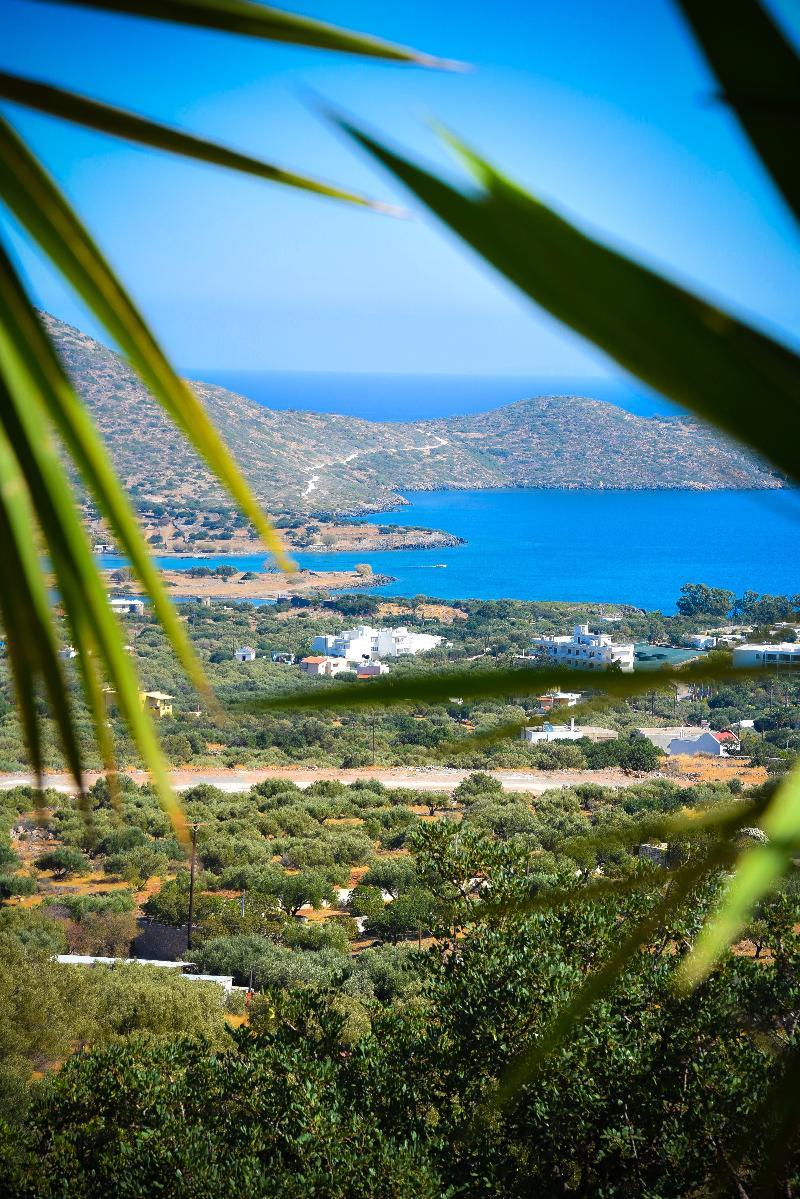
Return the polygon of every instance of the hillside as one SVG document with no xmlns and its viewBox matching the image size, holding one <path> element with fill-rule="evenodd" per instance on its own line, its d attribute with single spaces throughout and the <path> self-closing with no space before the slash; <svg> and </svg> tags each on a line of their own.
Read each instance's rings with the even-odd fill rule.
<svg viewBox="0 0 800 1199">
<path fill-rule="evenodd" d="M 481 414 L 439 420 L 398 423 L 371 422 L 342 415 L 270 410 L 225 389 L 197 382 L 194 387 L 265 507 L 272 512 L 356 513 L 398 506 L 397 491 L 515 487 L 548 488 L 679 489 L 776 488 L 783 482 L 750 455 L 695 420 L 636 417 L 608 403 L 577 397 L 536 397 Z M 46 314 L 43 318 L 71 377 L 106 440 L 124 482 L 138 502 L 157 501 L 188 507 L 223 506 L 226 498 L 122 358 L 75 328 Z"/>
</svg>

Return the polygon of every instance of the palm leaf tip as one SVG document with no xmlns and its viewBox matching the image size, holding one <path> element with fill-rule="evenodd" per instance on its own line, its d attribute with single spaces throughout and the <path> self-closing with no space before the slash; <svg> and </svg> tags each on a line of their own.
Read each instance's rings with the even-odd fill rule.
<svg viewBox="0 0 800 1199">
<path fill-rule="evenodd" d="M 399 181 L 441 221 L 533 302 L 610 356 L 629 373 L 762 455 L 785 478 L 800 480 L 800 408 L 796 405 L 800 379 L 800 358 L 788 348 L 646 266 L 618 252 L 579 229 L 448 133 L 448 139 L 479 184 L 469 190 L 449 183 L 435 172 L 409 159 L 351 121 L 334 113 L 336 123 Z"/>
<path fill-rule="evenodd" d="M 375 58 L 396 63 L 448 71 L 462 71 L 471 69 L 468 64 L 441 57 L 367 34 L 358 33 L 326 22 L 248 0 L 54 0 L 72 6 L 93 8 L 108 13 L 146 18 L 271 41 Z"/>
<path fill-rule="evenodd" d="M 310 177 L 148 119 L 138 114 L 47 83 L 0 71 L 0 98 L 33 110 L 98 132 L 196 161 L 218 166 L 264 180 L 352 204 L 387 215 L 397 215 L 401 210 L 354 191 Z"/>
</svg>

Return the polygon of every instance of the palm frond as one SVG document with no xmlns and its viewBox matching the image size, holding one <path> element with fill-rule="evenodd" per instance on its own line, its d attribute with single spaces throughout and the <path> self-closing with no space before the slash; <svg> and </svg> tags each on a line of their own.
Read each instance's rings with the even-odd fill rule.
<svg viewBox="0 0 800 1199">
<path fill-rule="evenodd" d="M 89 8 L 112 14 L 140 17 L 278 42 L 358 55 L 413 65 L 443 69 L 464 69 L 462 64 L 379 39 L 373 36 L 354 32 L 323 22 L 246 0 L 47 0 L 64 5 Z"/>
<path fill-rule="evenodd" d="M 800 482 L 800 359 L 789 349 L 653 271 L 584 234 L 550 208 L 499 173 L 491 164 L 449 134 L 448 139 L 474 177 L 475 190 L 460 190 L 397 153 L 350 122 L 335 116 L 338 125 L 384 166 L 453 231 L 542 308 L 605 351 L 616 362 L 650 386 L 745 443 L 768 459 L 778 471 Z"/>
<path fill-rule="evenodd" d="M 133 113 L 52 85 L 0 71 L 0 97 L 39 112 L 48 114 L 66 121 L 139 144 L 240 172 L 268 181 L 351 203 L 385 213 L 398 213 L 397 209 L 353 192 L 288 170 L 150 120 Z"/>
<path fill-rule="evenodd" d="M 800 110 L 800 58 L 764 6 L 755 0 L 729 0 L 722 6 L 703 0 L 677 0 L 721 87 L 721 99 L 731 107 L 763 164 L 794 214 L 800 218 L 800 162 L 795 148 Z"/>
<path fill-rule="evenodd" d="M 7 122 L 0 117 L 0 196 L 65 279 L 71 284 L 129 358 L 147 386 L 247 516 L 283 569 L 292 567 L 280 541 L 201 404 L 186 382 L 177 376 L 133 302 L 55 183 Z"/>
<path fill-rule="evenodd" d="M 567 687 L 601 692 L 606 697 L 623 699 L 685 683 L 715 681 L 732 683 L 750 680 L 759 675 L 757 669 L 700 664 L 656 671 L 614 672 L 541 666 L 506 669 L 444 670 L 428 675 L 418 675 L 401 678 L 377 678 L 356 689 L 346 684 L 248 700 L 236 706 L 243 710 L 256 711 L 378 707 L 412 703 L 434 704 L 455 698 L 468 699 L 529 696 Z"/>
</svg>

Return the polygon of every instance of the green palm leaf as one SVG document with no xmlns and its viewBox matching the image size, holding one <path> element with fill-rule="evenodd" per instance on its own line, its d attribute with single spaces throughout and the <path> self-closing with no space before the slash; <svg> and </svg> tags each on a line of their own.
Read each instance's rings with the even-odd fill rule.
<svg viewBox="0 0 800 1199">
<path fill-rule="evenodd" d="M 592 973 L 531 1047 L 520 1054 L 508 1067 L 494 1097 L 494 1102 L 501 1107 L 509 1103 L 523 1086 L 531 1081 L 547 1057 L 565 1041 L 583 1020 L 594 1005 L 617 985 L 627 964 L 648 942 L 655 932 L 686 902 L 694 888 L 710 873 L 729 862 L 733 855 L 729 844 L 721 842 L 699 860 L 672 873 L 666 885 L 666 893 L 643 919 L 636 922 L 604 965 Z"/>
<path fill-rule="evenodd" d="M 27 378 L 27 384 L 40 398 L 102 512 L 106 515 L 123 551 L 138 575 L 169 638 L 188 676 L 210 703 L 213 699 L 204 673 L 149 554 L 131 506 L 115 475 L 107 452 L 88 414 L 72 389 L 6 254 L 0 243 L 0 319 L 22 363 L 18 368 Z"/>
<path fill-rule="evenodd" d="M 384 212 L 398 212 L 394 208 L 357 194 L 278 167 L 208 141 L 146 119 L 136 114 L 51 85 L 0 72 L 0 97 L 35 110 L 114 136 L 198 161 L 209 163 L 277 183 Z"/>
<path fill-rule="evenodd" d="M 800 117 L 800 59 L 764 7 L 755 0 L 728 0 L 724 6 L 703 0 L 677 0 L 721 85 L 721 97 L 734 111 L 758 155 L 795 215 L 800 217 L 800 159 L 796 148 L 798 124 Z"/>
<path fill-rule="evenodd" d="M 444 223 L 522 291 L 552 315 L 588 339 L 642 381 L 759 451 L 781 472 L 800 482 L 800 359 L 787 348 L 660 275 L 587 236 L 534 197 L 499 174 L 489 163 L 450 137 L 477 184 L 476 190 L 458 190 L 346 121 L 336 118 L 339 125 L 397 178 Z"/>
<path fill-rule="evenodd" d="M 64 277 L 70 282 L 128 357 L 152 392 L 236 501 L 284 569 L 292 566 L 279 540 L 201 404 L 186 382 L 178 377 L 144 321 L 96 245 L 53 181 L 8 124 L 0 117 L 0 196 Z"/>
<path fill-rule="evenodd" d="M 57 643 L 53 627 L 45 582 L 32 535 L 34 525 L 27 483 L 2 422 L 0 426 L 0 551 L 3 567 L 0 571 L 0 610 L 6 630 L 8 653 L 15 682 L 17 699 L 23 730 L 34 770 L 41 778 L 43 767 L 35 691 L 37 676 L 44 682 L 70 770 L 78 786 L 82 789 L 82 760 L 68 703 L 65 683 L 57 653 Z M 11 399 L 0 378 L 0 415 Z M 0 329 L 0 362 L 4 347 L 2 333 Z"/>
<path fill-rule="evenodd" d="M 756 844 L 741 855 L 718 910 L 703 927 L 690 954 L 681 967 L 680 978 L 685 985 L 692 986 L 704 978 L 716 961 L 741 932 L 757 902 L 780 879 L 800 850 L 800 763 L 784 781 L 759 822 L 769 841 L 765 844 Z"/>
<path fill-rule="evenodd" d="M 239 705 L 244 710 L 255 711 L 377 707 L 399 704 L 448 702 L 454 696 L 470 699 L 509 696 L 528 696 L 566 687 L 595 690 L 610 698 L 626 698 L 684 683 L 714 681 L 739 682 L 757 677 L 758 672 L 751 669 L 699 664 L 650 672 L 640 671 L 628 673 L 549 667 L 489 670 L 485 669 L 441 671 L 433 675 L 375 679 L 358 688 L 345 684 L 246 701 Z"/>
<path fill-rule="evenodd" d="M 33 378 L 7 324 L 0 322 L 0 372 L 5 383 L 0 389 L 0 422 L 11 444 L 30 493 L 37 520 L 50 553 L 57 582 L 69 624 L 81 643 L 83 652 L 88 652 L 88 636 L 96 645 L 121 710 L 152 777 L 161 800 L 180 834 L 185 834 L 185 823 L 170 787 L 166 765 L 148 714 L 141 707 L 137 677 L 124 647 L 121 631 L 108 602 L 77 512 L 75 499 L 65 474 L 51 430 L 48 414 Z M 71 722 L 66 718 L 58 722 L 63 740 L 72 728 Z M 16 628 L 12 621 L 8 629 L 13 638 Z M 30 542 L 31 523 L 25 532 Z M 97 702 L 90 705 L 97 716 Z"/>
<path fill-rule="evenodd" d="M 96 9 L 108 13 L 141 17 L 279 42 L 318 48 L 429 67 L 456 69 L 462 65 L 367 35 L 352 32 L 323 22 L 289 13 L 273 7 L 241 0 L 53 0 L 57 3 Z"/>
</svg>

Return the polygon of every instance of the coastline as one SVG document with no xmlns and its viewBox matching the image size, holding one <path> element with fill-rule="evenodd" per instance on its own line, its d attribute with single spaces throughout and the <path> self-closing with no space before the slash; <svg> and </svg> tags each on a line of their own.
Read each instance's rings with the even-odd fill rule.
<svg viewBox="0 0 800 1199">
<path fill-rule="evenodd" d="M 397 582 L 392 576 L 375 573 L 364 575 L 349 570 L 321 571 L 300 569 L 291 574 L 239 572 L 239 576 L 227 579 L 210 576 L 192 577 L 185 571 L 161 570 L 162 581 L 175 598 L 241 599 L 275 600 L 312 594 L 318 591 L 354 591 L 381 587 Z M 116 595 L 137 595 L 135 584 L 118 585 L 113 580 L 114 570 L 106 570 L 102 572 L 106 587 Z M 253 578 L 245 578 L 246 574 L 254 574 Z"/>
</svg>

